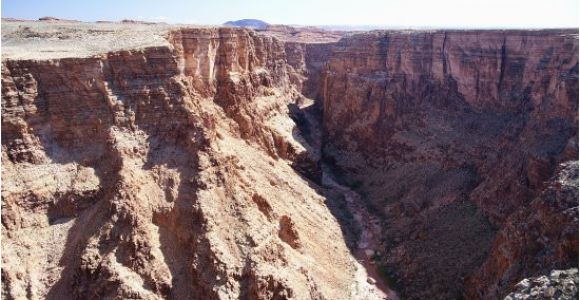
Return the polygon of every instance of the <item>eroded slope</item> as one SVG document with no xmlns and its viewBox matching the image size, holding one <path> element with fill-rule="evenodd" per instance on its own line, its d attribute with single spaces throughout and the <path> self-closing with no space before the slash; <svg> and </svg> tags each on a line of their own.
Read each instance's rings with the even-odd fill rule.
<svg viewBox="0 0 580 300">
<path fill-rule="evenodd" d="M 575 30 L 545 31 L 478 31 L 376 32 L 345 38 L 335 45 L 320 78 L 324 117 L 324 160 L 338 170 L 344 180 L 363 195 L 371 209 L 384 219 L 384 262 L 392 277 L 401 283 L 403 296 L 415 299 L 437 297 L 449 299 L 461 296 L 466 289 L 468 298 L 498 299 L 516 282 L 527 275 L 522 273 L 536 254 L 527 252 L 498 257 L 505 247 L 494 232 L 509 225 L 511 215 L 525 208 L 543 190 L 559 163 L 577 159 L 578 151 L 578 36 Z M 540 264 L 545 267 L 552 264 L 574 265 L 578 244 L 571 234 L 565 241 L 549 240 L 555 243 L 572 243 L 566 255 L 546 257 Z M 546 222 L 556 222 L 562 227 L 575 227 L 578 220 L 570 219 L 561 223 L 552 217 L 546 217 Z"/>
<path fill-rule="evenodd" d="M 3 183 L 2 199 L 3 297 L 39 299 L 167 298 L 222 299 L 306 299 L 373 298 L 376 292 L 366 281 L 364 269 L 355 261 L 345 243 L 340 226 L 326 206 L 321 188 L 296 173 L 287 160 L 306 152 L 288 114 L 288 104 L 296 102 L 298 93 L 290 83 L 291 69 L 286 66 L 284 44 L 268 37 L 258 37 L 251 31 L 239 29 L 183 29 L 172 33 L 169 40 L 173 46 L 118 52 L 87 58 L 72 58 L 44 61 L 6 60 L 2 68 L 2 137 Z"/>
<path fill-rule="evenodd" d="M 578 34 L 573 30 L 515 31 L 411 31 L 373 32 L 343 37 L 339 42 L 311 43 L 278 40 L 266 34 L 242 29 L 186 29 L 168 31 L 166 44 L 81 58 L 45 60 L 4 60 L 2 68 L 2 200 L 3 296 L 10 298 L 61 298 L 338 299 L 371 299 L 384 296 L 386 281 L 405 299 L 449 298 L 497 299 L 515 290 L 521 279 L 577 266 L 577 163 L 569 162 L 578 156 Z M 366 283 L 368 273 L 384 276 L 376 285 Z"/>
</svg>

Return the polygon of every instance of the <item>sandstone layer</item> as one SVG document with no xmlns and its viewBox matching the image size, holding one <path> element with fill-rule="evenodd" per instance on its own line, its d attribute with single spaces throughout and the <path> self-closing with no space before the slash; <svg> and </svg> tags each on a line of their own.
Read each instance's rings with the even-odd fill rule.
<svg viewBox="0 0 580 300">
<path fill-rule="evenodd" d="M 48 29 L 14 27 L 2 37 L 12 43 L 2 62 L 2 296 L 8 299 L 379 299 L 383 297 L 413 299 L 497 299 L 517 290 L 519 281 L 578 266 L 578 162 L 578 86 L 578 32 L 573 30 L 513 31 L 381 31 L 358 34 L 337 34 L 313 30 L 301 35 L 281 26 L 272 32 L 235 28 L 178 28 L 150 25 L 131 43 L 118 43 L 117 25 L 110 32 L 89 33 L 108 36 L 113 47 L 110 52 L 84 46 L 78 51 L 35 35 Z M 19 53 L 18 48 L 33 42 L 52 52 Z M 76 32 L 62 40 L 78 39 Z"/>
<path fill-rule="evenodd" d="M 536 205 L 541 212 L 529 212 L 527 206 L 549 185 L 548 181 L 560 163 L 578 159 L 578 31 L 445 31 L 423 32 L 376 32 L 344 38 L 334 46 L 320 78 L 324 136 L 323 159 L 334 167 L 346 182 L 363 195 L 372 211 L 377 211 L 384 221 L 385 262 L 391 276 L 400 282 L 402 297 L 414 299 L 437 297 L 448 299 L 459 297 L 494 299 L 504 296 L 511 286 L 537 268 L 529 265 L 569 267 L 578 263 L 577 218 L 564 217 L 565 212 L 579 204 L 572 199 L 561 209 Z M 506 243 L 515 244 L 530 232 L 510 229 L 518 215 L 536 214 L 538 235 L 546 244 L 519 244 L 521 251 L 505 254 Z M 574 230 L 564 237 L 541 235 L 550 231 L 545 225 Z M 563 250 L 555 255 L 540 253 L 552 247 Z"/>
<path fill-rule="evenodd" d="M 3 297 L 7 299 L 100 299 L 104 298 L 177 299 L 306 299 L 373 298 L 374 290 L 366 281 L 365 271 L 352 256 L 344 241 L 340 226 L 327 207 L 322 188 L 298 175 L 287 161 L 304 152 L 287 111 L 288 105 L 296 100 L 298 93 L 290 83 L 291 69 L 287 67 L 283 43 L 268 37 L 260 37 L 247 29 L 185 29 L 172 32 L 168 38 L 172 46 L 115 52 L 88 58 L 71 58 L 52 60 L 4 60 L 2 70 L 2 140 L 3 182 L 2 201 Z"/>
</svg>

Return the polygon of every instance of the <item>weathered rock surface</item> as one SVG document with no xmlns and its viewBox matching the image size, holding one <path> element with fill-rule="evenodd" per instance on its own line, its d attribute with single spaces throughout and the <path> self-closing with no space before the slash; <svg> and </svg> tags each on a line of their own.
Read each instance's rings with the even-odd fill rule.
<svg viewBox="0 0 580 300">
<path fill-rule="evenodd" d="M 528 277 L 558 269 L 573 266 L 577 267 L 578 249 L 578 161 L 563 163 L 554 177 L 548 182 L 546 187 L 538 197 L 511 215 L 499 231 L 486 261 L 468 280 L 468 286 L 473 286 L 470 292 L 476 291 L 489 297 L 499 298 L 506 289 L 514 285 L 516 281 L 523 277 Z M 577 269 L 573 279 L 578 280 Z"/>
<path fill-rule="evenodd" d="M 63 20 L 57 21 L 38 21 L 24 20 L 16 21 L 3 19 L 1 24 L 2 30 L 2 58 L 35 60 L 78 57 L 88 57 L 114 51 L 144 49 L 150 47 L 171 46 L 166 37 L 169 31 L 174 27 L 167 24 L 154 24 L 126 23 L 105 22 L 89 23 Z"/>
<path fill-rule="evenodd" d="M 419 299 L 460 297 L 466 289 L 469 296 L 496 299 L 494 285 L 528 275 L 507 266 L 516 263 L 516 255 L 499 270 L 490 265 L 478 268 L 482 263 L 489 264 L 495 259 L 485 259 L 500 249 L 492 249 L 498 228 L 502 230 L 510 216 L 530 204 L 541 192 L 559 164 L 578 156 L 578 31 L 480 31 L 376 32 L 356 35 L 343 39 L 335 45 L 319 80 L 323 109 L 324 147 L 322 154 L 326 162 L 333 165 L 344 181 L 363 195 L 372 211 L 378 212 L 384 220 L 385 264 L 392 276 L 402 284 L 402 298 Z M 575 220 L 555 218 L 559 211 L 546 218 L 559 226 L 576 226 Z M 566 255 L 577 256 L 576 241 L 565 251 Z M 496 292 L 505 295 L 509 286 L 500 284 Z M 472 275 L 476 277 L 464 286 L 464 279 Z"/>
<path fill-rule="evenodd" d="M 549 275 L 544 275 L 532 278 L 527 278 L 519 282 L 516 286 L 515 291 L 504 298 L 505 300 L 544 299 L 556 299 L 560 300 L 571 299 L 578 299 L 578 269 L 570 269 L 566 270 L 554 270 L 549 273 Z"/>
<path fill-rule="evenodd" d="M 343 36 L 313 31 L 293 39 L 291 29 L 278 27 L 275 34 L 238 28 L 153 28 L 155 39 L 139 38 L 132 44 L 117 44 L 113 33 L 114 51 L 94 55 L 95 49 L 82 49 L 77 57 L 67 56 L 68 47 L 32 60 L 33 53 L 18 54 L 19 36 L 33 29 L 13 28 L 9 59 L 2 60 L 2 296 L 8 299 L 99 299 L 103 298 L 178 299 L 381 299 L 385 282 L 405 299 L 495 299 L 506 296 L 522 278 L 536 277 L 552 270 L 578 267 L 578 162 L 569 162 L 578 156 L 578 32 L 570 30 L 520 31 L 448 31 L 374 32 Z"/>
<path fill-rule="evenodd" d="M 172 32 L 169 38 L 172 46 L 115 52 L 88 58 L 69 58 L 53 60 L 4 60 L 2 68 L 2 254 L 2 296 L 6 299 L 104 299 L 123 298 L 146 299 L 310 299 L 373 298 L 373 292 L 345 243 L 340 226 L 327 208 L 320 187 L 295 173 L 288 160 L 305 151 L 288 113 L 288 104 L 294 103 L 299 93 L 291 84 L 283 43 L 243 29 L 185 29 Z"/>
</svg>

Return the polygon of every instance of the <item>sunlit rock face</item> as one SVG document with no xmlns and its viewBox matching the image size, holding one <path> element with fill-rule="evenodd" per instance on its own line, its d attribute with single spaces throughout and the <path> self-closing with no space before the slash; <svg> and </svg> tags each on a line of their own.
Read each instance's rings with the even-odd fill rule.
<svg viewBox="0 0 580 300">
<path fill-rule="evenodd" d="M 357 272 L 361 268 L 346 246 L 340 226 L 327 207 L 321 187 L 307 180 L 291 168 L 292 160 L 306 153 L 288 111 L 288 105 L 296 102 L 300 93 L 290 82 L 292 69 L 287 64 L 284 43 L 270 37 L 258 36 L 250 30 L 228 28 L 224 29 L 186 29 L 173 31 L 169 36 L 170 46 L 113 52 L 93 57 L 49 60 L 4 60 L 2 68 L 2 223 L 3 273 L 2 294 L 5 299 L 95 299 L 112 298 L 161 299 L 311 299 L 374 298 L 372 287 Z"/>
<path fill-rule="evenodd" d="M 5 58 L 2 63 L 2 296 L 8 299 L 91 299 L 114 298 L 157 299 L 381 299 L 386 283 L 404 299 L 497 299 L 515 291 L 518 281 L 577 266 L 578 247 L 577 228 L 578 163 L 572 161 L 578 156 L 578 32 L 565 30 L 523 31 L 387 31 L 337 36 L 310 30 L 293 40 L 294 31 L 259 32 L 238 28 L 170 28 L 161 43 L 83 57 L 40 59 Z M 368 266 L 358 253 L 374 253 Z M 365 239 L 372 241 L 373 249 L 359 249 Z M 350 215 L 351 206 L 363 210 Z M 377 272 L 382 278 L 366 278 Z"/>
</svg>

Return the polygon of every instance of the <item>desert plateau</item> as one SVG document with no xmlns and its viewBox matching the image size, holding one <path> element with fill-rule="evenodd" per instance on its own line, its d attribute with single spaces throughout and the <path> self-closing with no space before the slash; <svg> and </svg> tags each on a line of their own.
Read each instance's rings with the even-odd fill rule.
<svg viewBox="0 0 580 300">
<path fill-rule="evenodd" d="M 578 29 L 422 29 L 336 30 L 311 26 L 271 25 L 254 19 L 217 26 L 182 25 L 139 21 L 91 22 L 57 19 L 26 20 L 2 18 L 1 84 L 2 202 L 1 213 L 1 299 L 371 299 L 578 299 L 578 35 Z"/>
</svg>

